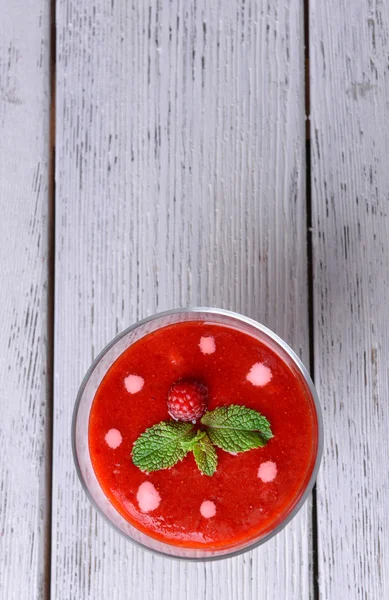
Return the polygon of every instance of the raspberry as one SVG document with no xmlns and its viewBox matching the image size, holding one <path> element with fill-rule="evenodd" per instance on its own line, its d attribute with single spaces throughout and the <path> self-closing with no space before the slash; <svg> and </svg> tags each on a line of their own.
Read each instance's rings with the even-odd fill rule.
<svg viewBox="0 0 389 600">
<path fill-rule="evenodd" d="M 167 402 L 169 414 L 176 420 L 190 422 L 194 422 L 202 416 L 206 409 L 207 403 L 207 390 L 206 386 L 200 383 L 191 381 L 182 381 L 173 385 L 168 392 L 168 398 Z"/>
</svg>

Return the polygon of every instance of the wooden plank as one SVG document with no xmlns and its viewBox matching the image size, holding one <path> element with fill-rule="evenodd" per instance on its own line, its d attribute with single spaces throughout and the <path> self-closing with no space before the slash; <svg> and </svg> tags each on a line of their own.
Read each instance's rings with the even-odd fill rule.
<svg viewBox="0 0 389 600">
<path fill-rule="evenodd" d="M 55 390 L 52 596 L 56 598 L 108 598 L 279 599 L 287 588 L 288 599 L 306 599 L 309 594 L 309 505 L 287 529 L 263 549 L 229 561 L 211 564 L 190 564 L 173 562 L 144 553 L 118 537 L 89 506 L 74 473 L 70 448 L 70 420 L 77 389 L 86 370 L 96 353 L 119 331 L 141 317 L 169 307 L 192 304 L 215 305 L 241 311 L 269 325 L 290 342 L 307 361 L 308 331 L 307 318 L 303 44 L 301 3 L 297 0 L 248 2 L 129 2 L 125 1 L 82 3 L 75 0 L 57 1 L 57 218 Z"/>
<path fill-rule="evenodd" d="M 379 0 L 356 2 L 352 0 L 312 0 L 310 22 L 312 183 L 315 296 L 315 348 L 316 380 L 324 408 L 326 437 L 324 462 L 318 484 L 319 564 L 320 598 L 389 598 L 388 483 L 388 467 L 389 450 L 387 439 L 389 424 L 387 351 L 389 271 L 389 176 L 388 165 L 389 143 L 389 72 L 388 68 L 389 14 L 388 4 Z"/>
<path fill-rule="evenodd" d="M 1 282 L 0 291 L 0 345 L 2 349 L 0 361 L 0 445 L 1 449 L 0 472 L 0 596 L 9 599 L 43 599 L 46 593 L 45 566 L 50 563 L 47 556 L 48 516 L 46 468 L 50 457 L 46 455 L 47 415 L 46 355 L 47 331 L 48 177 L 49 79 L 49 4 L 46 0 L 18 0 L 11 3 L 1 2 L 0 41 L 0 241 Z"/>
</svg>

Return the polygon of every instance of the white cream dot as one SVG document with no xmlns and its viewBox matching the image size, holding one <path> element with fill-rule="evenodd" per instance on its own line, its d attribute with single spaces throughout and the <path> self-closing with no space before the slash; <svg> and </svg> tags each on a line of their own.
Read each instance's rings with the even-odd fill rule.
<svg viewBox="0 0 389 600">
<path fill-rule="evenodd" d="M 216 515 L 216 507 L 214 502 L 207 500 L 203 501 L 200 507 L 200 512 L 203 517 L 208 519 Z"/>
<path fill-rule="evenodd" d="M 137 500 L 141 511 L 146 513 L 155 510 L 160 505 L 161 498 L 158 492 L 153 484 L 149 481 L 145 481 L 139 486 L 137 494 Z"/>
<path fill-rule="evenodd" d="M 204 336 L 206 337 L 201 337 L 199 345 L 201 352 L 206 355 L 207 354 L 211 354 L 215 352 L 216 351 L 216 347 L 215 340 L 213 336 Z"/>
<path fill-rule="evenodd" d="M 272 378 L 272 373 L 269 367 L 263 364 L 258 362 L 253 365 L 250 370 L 246 377 L 247 380 L 255 386 L 259 386 L 260 387 L 264 386 L 270 382 Z"/>
<path fill-rule="evenodd" d="M 277 474 L 277 468 L 276 464 L 272 461 L 266 461 L 268 462 L 261 463 L 261 464 L 258 470 L 258 478 L 260 478 L 265 484 L 274 480 Z"/>
<path fill-rule="evenodd" d="M 110 448 L 115 449 L 121 445 L 122 441 L 122 436 L 120 432 L 116 429 L 110 429 L 105 436 L 105 440 L 107 444 Z"/>
<path fill-rule="evenodd" d="M 134 394 L 138 392 L 143 388 L 144 384 L 144 380 L 141 376 L 131 374 L 125 378 L 124 383 L 127 390 L 130 394 Z"/>
</svg>

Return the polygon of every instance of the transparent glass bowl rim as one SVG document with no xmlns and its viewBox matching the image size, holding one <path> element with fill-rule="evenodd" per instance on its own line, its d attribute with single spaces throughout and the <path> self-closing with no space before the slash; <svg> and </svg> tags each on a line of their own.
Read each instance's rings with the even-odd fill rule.
<svg viewBox="0 0 389 600">
<path fill-rule="evenodd" d="M 307 499 L 315 483 L 322 457 L 324 437 L 322 412 L 317 392 L 308 370 L 297 355 L 286 342 L 271 330 L 255 320 L 234 311 L 211 307 L 198 307 L 178 308 L 156 313 L 135 323 L 121 332 L 107 344 L 94 360 L 85 375 L 77 394 L 72 418 L 71 433 L 72 450 L 76 471 L 83 489 L 92 505 L 108 524 L 125 539 L 131 542 L 136 546 L 153 554 L 180 561 L 205 562 L 231 558 L 252 550 L 265 543 L 281 531 L 294 517 L 299 511 Z M 85 388 L 95 368 L 108 351 L 121 339 L 135 329 L 152 321 L 161 318 L 187 313 L 208 313 L 231 318 L 251 326 L 267 336 L 284 350 L 300 371 L 307 385 L 313 400 L 317 421 L 317 449 L 315 461 L 309 482 L 295 506 L 275 528 L 264 536 L 243 547 L 221 555 L 214 555 L 198 557 L 184 557 L 149 548 L 145 545 L 127 535 L 116 526 L 103 512 L 93 498 L 83 477 L 77 455 L 76 444 L 76 428 L 78 412 Z M 175 545 L 170 545 L 173 549 Z"/>
</svg>

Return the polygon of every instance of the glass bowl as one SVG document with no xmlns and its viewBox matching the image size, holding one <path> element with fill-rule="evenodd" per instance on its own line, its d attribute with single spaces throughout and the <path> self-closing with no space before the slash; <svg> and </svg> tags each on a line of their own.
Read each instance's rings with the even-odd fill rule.
<svg viewBox="0 0 389 600">
<path fill-rule="evenodd" d="M 72 447 L 76 469 L 82 485 L 90 501 L 108 523 L 128 540 L 144 549 L 173 558 L 191 560 L 214 560 L 234 556 L 263 544 L 280 531 L 299 511 L 313 487 L 322 456 L 323 436 L 322 415 L 316 391 L 308 372 L 298 357 L 284 341 L 271 331 L 255 321 L 240 314 L 220 309 L 202 307 L 198 308 L 177 309 L 157 314 L 138 322 L 121 333 L 107 345 L 94 361 L 82 382 L 75 404 L 72 423 Z M 235 547 L 214 550 L 208 549 L 194 549 L 175 546 L 155 539 L 142 532 L 129 523 L 113 506 L 103 492 L 94 471 L 89 451 L 88 438 L 89 417 L 92 404 L 97 390 L 106 373 L 119 356 L 131 345 L 146 335 L 162 327 L 184 321 L 203 321 L 231 327 L 255 337 L 278 354 L 280 358 L 290 366 L 305 388 L 307 398 L 310 404 L 317 434 L 312 446 L 310 466 L 302 486 L 288 509 L 274 525 L 271 530 L 266 532 L 255 539 L 244 542 Z"/>
</svg>

